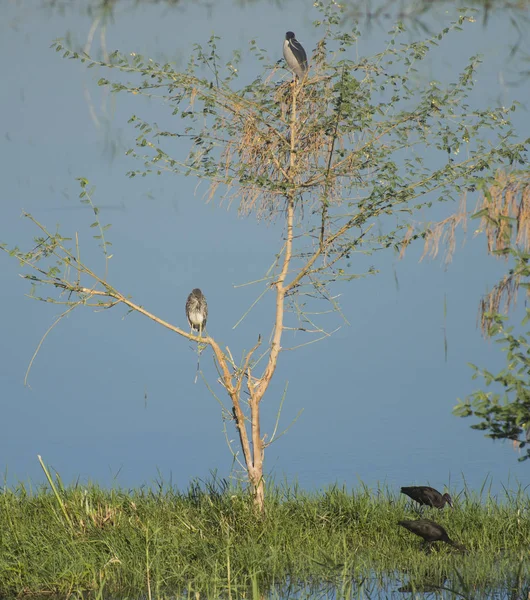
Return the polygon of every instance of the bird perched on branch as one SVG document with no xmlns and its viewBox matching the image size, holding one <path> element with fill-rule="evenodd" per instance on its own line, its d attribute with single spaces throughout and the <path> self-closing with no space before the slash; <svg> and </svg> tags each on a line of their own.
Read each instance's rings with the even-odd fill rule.
<svg viewBox="0 0 530 600">
<path fill-rule="evenodd" d="M 286 62 L 290 70 L 301 80 L 304 78 L 308 70 L 307 54 L 301 44 L 297 40 L 294 33 L 289 30 L 286 34 L 283 49 L 283 54 Z"/>
<path fill-rule="evenodd" d="M 434 488 L 427 486 L 411 486 L 409 487 L 401 487 L 401 492 L 417 502 L 421 505 L 429 506 L 440 509 L 444 507 L 446 503 L 453 508 L 452 497 L 447 493 L 442 494 Z"/>
<path fill-rule="evenodd" d="M 199 288 L 195 288 L 188 296 L 186 304 L 186 315 L 192 333 L 194 329 L 198 331 L 202 337 L 202 332 L 205 328 L 208 315 L 208 309 L 205 297 Z"/>
<path fill-rule="evenodd" d="M 417 520 L 407 520 L 399 521 L 398 524 L 415 534 L 423 538 L 424 542 L 424 545 L 429 546 L 432 542 L 441 541 L 453 546 L 458 549 L 465 552 L 466 550 L 464 546 L 450 539 L 445 529 L 440 525 L 428 519 L 419 519 Z"/>
</svg>

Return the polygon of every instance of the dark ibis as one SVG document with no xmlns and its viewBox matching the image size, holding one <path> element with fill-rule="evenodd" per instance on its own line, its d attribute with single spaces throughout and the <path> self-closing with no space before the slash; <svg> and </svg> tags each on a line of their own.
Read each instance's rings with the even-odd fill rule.
<svg viewBox="0 0 530 600">
<path fill-rule="evenodd" d="M 445 529 L 440 525 L 428 519 L 420 519 L 416 520 L 403 520 L 398 522 L 398 524 L 423 539 L 425 545 L 429 546 L 434 542 L 439 541 L 444 542 L 462 551 L 466 551 L 465 547 L 458 543 L 450 539 Z"/>
<path fill-rule="evenodd" d="M 401 493 L 405 494 L 415 501 L 420 505 L 424 505 L 440 509 L 444 507 L 446 503 L 453 507 L 452 497 L 447 493 L 442 494 L 434 488 L 427 486 L 410 486 L 408 487 L 401 487 Z"/>
</svg>

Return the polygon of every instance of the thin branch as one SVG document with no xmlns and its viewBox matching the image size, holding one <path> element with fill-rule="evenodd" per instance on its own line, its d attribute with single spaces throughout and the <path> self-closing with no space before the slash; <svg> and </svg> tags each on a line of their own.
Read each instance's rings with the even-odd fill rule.
<svg viewBox="0 0 530 600">
<path fill-rule="evenodd" d="M 284 351 L 292 351 L 297 349 L 323 340 L 333 335 L 343 327 L 339 326 L 334 330 L 328 333 L 329 332 L 325 332 L 323 333 L 325 334 L 320 337 L 303 343 L 296 346 L 283 348 Z"/>
<path fill-rule="evenodd" d="M 300 409 L 295 417 L 289 425 L 279 434 L 274 438 L 273 438 L 268 442 L 264 443 L 264 448 L 266 448 L 276 441 L 288 432 L 291 427 L 295 424 L 303 412 L 304 408 Z"/>
<path fill-rule="evenodd" d="M 257 341 L 253 348 L 247 353 L 243 366 L 241 370 L 241 375 L 238 379 L 238 381 L 236 385 L 235 392 L 238 397 L 240 396 L 241 387 L 243 375 L 247 373 L 251 359 L 253 355 L 257 349 L 262 343 L 261 336 L 259 336 Z"/>
<path fill-rule="evenodd" d="M 26 373 L 24 379 L 24 385 L 28 385 L 28 380 L 29 374 L 35 359 L 40 350 L 41 347 L 48 335 L 61 320 L 78 306 L 84 302 L 81 299 L 80 301 L 71 306 L 58 317 L 57 318 L 44 334 L 39 342 L 27 368 Z"/>
<path fill-rule="evenodd" d="M 345 65 L 343 68 L 341 79 L 341 88 L 339 101 L 339 105 L 336 112 L 336 116 L 335 127 L 330 146 L 326 174 L 326 183 L 324 195 L 322 202 L 321 223 L 320 242 L 320 246 L 323 247 L 325 235 L 325 231 L 328 207 L 329 178 L 331 166 L 335 145 L 337 138 L 338 128 L 341 115 L 342 105 L 343 100 L 342 99 L 343 90 L 342 88 L 344 80 L 345 70 Z"/>
<path fill-rule="evenodd" d="M 272 444 L 275 438 L 279 423 L 284 402 L 286 397 L 288 386 L 288 382 L 286 382 L 283 393 L 281 398 L 280 405 L 277 412 L 275 424 L 271 437 L 269 441 L 265 446 Z"/>
<path fill-rule="evenodd" d="M 250 306 L 233 327 L 232 329 L 236 329 L 238 326 L 246 317 L 251 311 L 253 308 L 263 297 L 269 290 L 267 286 L 262 292 Z"/>
</svg>

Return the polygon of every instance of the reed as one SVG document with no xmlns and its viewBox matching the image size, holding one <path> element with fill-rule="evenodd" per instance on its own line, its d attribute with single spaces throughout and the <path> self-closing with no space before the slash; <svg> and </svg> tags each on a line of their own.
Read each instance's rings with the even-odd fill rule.
<svg viewBox="0 0 530 600">
<path fill-rule="evenodd" d="M 144 595 L 149 598 L 184 597 L 198 593 L 202 598 L 281 597 L 289 594 L 308 598 L 328 587 L 336 597 L 374 597 L 376 590 L 406 586 L 438 586 L 462 595 L 466 590 L 480 590 L 483 598 L 505 589 L 507 596 L 530 580 L 530 500 L 522 488 L 494 497 L 488 492 L 453 494 L 455 509 L 427 509 L 423 514 L 444 526 L 452 538 L 464 544 L 470 551 L 465 556 L 444 545 L 427 555 L 420 547 L 420 541 L 397 525 L 398 520 L 416 517 L 411 503 L 396 491 L 385 488 L 370 490 L 365 486 L 351 490 L 336 485 L 320 492 L 306 492 L 296 487 L 271 486 L 266 495 L 266 516 L 257 514 L 251 498 L 243 489 L 230 487 L 225 481 L 214 479 L 208 483 L 194 482 L 183 492 L 162 483 L 138 490 L 102 489 L 96 485 L 44 486 L 31 490 L 23 484 L 2 490 L 0 497 L 0 596 L 11 597 L 26 594 L 57 594 L 62 597 L 84 593 L 98 597 Z"/>
</svg>

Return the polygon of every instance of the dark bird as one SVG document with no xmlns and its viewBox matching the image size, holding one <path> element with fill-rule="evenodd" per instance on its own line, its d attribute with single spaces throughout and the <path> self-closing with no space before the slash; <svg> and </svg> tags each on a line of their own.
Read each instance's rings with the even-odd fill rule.
<svg viewBox="0 0 530 600">
<path fill-rule="evenodd" d="M 425 544 L 429 545 L 434 542 L 441 541 L 446 543 L 465 552 L 465 547 L 458 543 L 450 539 L 445 529 L 440 525 L 428 519 L 419 519 L 417 520 L 407 520 L 399 521 L 398 524 L 415 534 L 423 538 Z"/>
<path fill-rule="evenodd" d="M 294 33 L 289 30 L 286 34 L 283 49 L 283 54 L 286 62 L 290 70 L 302 81 L 308 70 L 307 54 L 301 44 L 297 40 Z"/>
<path fill-rule="evenodd" d="M 417 502 L 421 505 L 425 505 L 440 509 L 443 508 L 446 503 L 453 507 L 452 497 L 447 493 L 442 494 L 432 487 L 426 486 L 411 486 L 409 487 L 401 487 L 401 492 Z"/>
<path fill-rule="evenodd" d="M 195 328 L 202 336 L 202 332 L 205 328 L 208 315 L 208 309 L 205 297 L 199 288 L 195 288 L 188 296 L 186 304 L 186 314 L 188 322 L 192 331 L 192 333 Z"/>
</svg>

